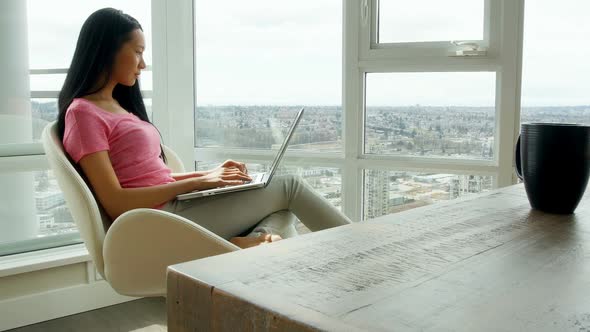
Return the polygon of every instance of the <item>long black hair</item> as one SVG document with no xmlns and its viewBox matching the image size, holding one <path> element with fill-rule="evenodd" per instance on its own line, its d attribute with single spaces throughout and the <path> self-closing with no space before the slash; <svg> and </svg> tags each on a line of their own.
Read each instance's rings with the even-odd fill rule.
<svg viewBox="0 0 590 332">
<path fill-rule="evenodd" d="M 63 141 L 65 129 L 65 118 L 66 112 L 74 98 L 78 98 L 98 92 L 105 87 L 111 77 L 116 55 L 125 42 L 131 40 L 131 33 L 137 29 L 143 30 L 139 22 L 131 16 L 113 8 L 103 8 L 90 15 L 84 23 L 81 29 L 74 54 L 65 81 L 58 98 L 58 112 L 57 126 L 59 138 Z M 142 97 L 138 79 L 133 86 L 116 85 L 112 94 L 113 98 L 126 110 L 134 114 L 143 121 L 150 123 Z M 166 158 L 161 147 L 161 157 L 166 163 Z"/>
</svg>

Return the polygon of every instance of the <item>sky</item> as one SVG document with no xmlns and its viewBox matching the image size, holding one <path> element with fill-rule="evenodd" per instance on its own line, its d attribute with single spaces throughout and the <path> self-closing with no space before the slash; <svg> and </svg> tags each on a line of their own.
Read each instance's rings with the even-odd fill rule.
<svg viewBox="0 0 590 332">
<path fill-rule="evenodd" d="M 196 68 L 197 105 L 340 105 L 342 96 L 342 2 L 335 0 L 294 0 L 278 2 L 269 0 L 227 0 L 221 1 L 195 0 Z M 590 12 L 590 2 L 582 0 L 528 0 L 526 4 L 523 59 L 522 105 L 528 106 L 590 105 L 590 61 L 589 24 L 586 18 Z M 146 62 L 151 63 L 150 0 L 79 0 L 28 0 L 29 62 L 31 68 L 65 68 L 69 65 L 79 30 L 86 17 L 97 9 L 109 6 L 121 9 L 139 20 L 145 31 L 147 45 Z M 493 106 L 494 73 L 394 73 L 390 74 L 369 74 L 367 78 L 367 105 L 432 105 Z M 382 0 L 380 36 L 384 41 L 425 38 L 470 39 L 483 34 L 483 0 L 447 0 L 443 2 L 432 0 Z M 31 84 L 34 90 L 59 90 L 64 75 L 53 75 L 42 78 L 33 77 Z M 151 75 L 145 71 L 141 87 L 151 89 Z"/>
</svg>

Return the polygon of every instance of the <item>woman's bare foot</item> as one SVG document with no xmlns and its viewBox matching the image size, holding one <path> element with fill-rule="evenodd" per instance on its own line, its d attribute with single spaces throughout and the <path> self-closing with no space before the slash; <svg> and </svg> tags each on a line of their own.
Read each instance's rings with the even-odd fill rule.
<svg viewBox="0 0 590 332">
<path fill-rule="evenodd" d="M 230 239 L 230 242 L 234 244 L 243 249 L 278 241 L 283 239 L 279 235 L 263 234 L 256 237 L 234 237 Z"/>
</svg>

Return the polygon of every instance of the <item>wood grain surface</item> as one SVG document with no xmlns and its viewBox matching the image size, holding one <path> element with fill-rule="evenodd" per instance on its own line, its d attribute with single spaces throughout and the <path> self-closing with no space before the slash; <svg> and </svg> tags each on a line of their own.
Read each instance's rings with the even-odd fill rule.
<svg viewBox="0 0 590 332">
<path fill-rule="evenodd" d="M 168 331 L 288 331 L 321 330 L 346 331 L 360 330 L 383 331 L 590 331 L 590 199 L 586 194 L 574 215 L 553 215 L 531 210 L 522 184 L 481 195 L 433 205 L 368 221 L 309 234 L 263 246 L 171 266 L 168 272 Z"/>
</svg>

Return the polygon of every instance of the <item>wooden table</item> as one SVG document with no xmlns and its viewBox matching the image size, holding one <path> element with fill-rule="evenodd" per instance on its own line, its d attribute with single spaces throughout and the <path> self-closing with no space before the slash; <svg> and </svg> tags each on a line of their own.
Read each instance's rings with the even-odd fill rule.
<svg viewBox="0 0 590 332">
<path fill-rule="evenodd" d="M 590 194 L 585 196 L 574 215 L 550 215 L 531 209 L 521 184 L 474 197 L 442 203 L 328 230 L 232 253 L 171 266 L 168 273 L 168 331 L 284 331 L 317 330 L 344 331 L 366 330 L 377 331 L 590 331 Z"/>
</svg>

